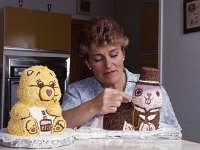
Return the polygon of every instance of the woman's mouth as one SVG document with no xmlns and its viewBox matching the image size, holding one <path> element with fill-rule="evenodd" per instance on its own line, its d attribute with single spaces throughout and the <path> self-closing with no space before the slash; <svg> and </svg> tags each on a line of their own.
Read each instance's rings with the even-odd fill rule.
<svg viewBox="0 0 200 150">
<path fill-rule="evenodd" d="M 107 71 L 106 70 L 105 75 L 109 75 L 115 72 L 116 71 Z"/>
</svg>

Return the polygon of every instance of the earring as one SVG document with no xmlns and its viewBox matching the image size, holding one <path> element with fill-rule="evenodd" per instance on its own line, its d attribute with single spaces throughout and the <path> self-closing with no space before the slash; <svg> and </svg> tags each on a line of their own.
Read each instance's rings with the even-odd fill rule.
<svg viewBox="0 0 200 150">
<path fill-rule="evenodd" d="M 125 58 L 123 58 L 123 60 L 124 62 Z"/>
<path fill-rule="evenodd" d="M 89 70 L 91 70 L 91 67 L 89 67 Z"/>
</svg>

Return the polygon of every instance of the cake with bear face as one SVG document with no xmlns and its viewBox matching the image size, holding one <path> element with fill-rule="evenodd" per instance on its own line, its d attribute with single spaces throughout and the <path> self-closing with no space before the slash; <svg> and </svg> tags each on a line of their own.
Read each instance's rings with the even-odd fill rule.
<svg viewBox="0 0 200 150">
<path fill-rule="evenodd" d="M 143 67 L 141 71 L 141 75 L 139 80 L 138 80 L 134 89 L 132 103 L 133 101 L 133 112 L 132 123 L 134 130 L 139 131 L 151 131 L 155 130 L 159 128 L 160 113 L 160 109 L 162 105 L 163 100 L 161 87 L 158 81 L 159 76 L 158 75 L 158 70 L 154 68 Z"/>
<path fill-rule="evenodd" d="M 59 101 L 61 97 L 61 93 L 59 85 L 55 73 L 51 70 L 44 66 L 33 66 L 24 70 L 20 78 L 19 86 L 17 92 L 18 101 L 12 108 L 10 114 L 10 118 L 7 129 L 9 134 L 20 136 L 33 136 L 41 134 L 51 134 L 63 132 L 67 126 L 66 122 L 62 116 L 62 110 Z"/>
<path fill-rule="evenodd" d="M 122 130 L 127 131 L 125 130 L 146 131 L 151 131 L 155 130 L 159 128 L 160 113 L 160 109 L 162 105 L 162 99 L 163 101 L 161 87 L 158 81 L 159 76 L 158 75 L 158 70 L 154 68 L 146 67 L 142 67 L 141 72 L 140 79 L 136 82 L 136 86 L 133 90 L 132 102 L 130 103 L 122 103 L 115 113 L 112 113 L 104 115 L 103 124 L 103 128 L 107 130 Z"/>
</svg>

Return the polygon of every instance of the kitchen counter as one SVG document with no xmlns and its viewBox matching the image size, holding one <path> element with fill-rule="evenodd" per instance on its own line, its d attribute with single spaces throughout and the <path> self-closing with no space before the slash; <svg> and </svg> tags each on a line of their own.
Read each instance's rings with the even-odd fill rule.
<svg viewBox="0 0 200 150">
<path fill-rule="evenodd" d="M 193 142 L 184 140 L 181 139 L 182 135 L 180 131 L 175 130 L 174 128 L 170 128 L 166 126 L 152 132 L 147 132 L 115 131 L 111 131 L 95 128 L 85 128 L 75 129 L 67 128 L 64 133 L 48 136 L 26 137 L 21 137 L 13 136 L 8 134 L 6 129 L 1 130 L 1 134 L 2 138 L 0 138 L 0 143 L 4 143 L 6 145 L 10 145 L 18 147 L 41 148 L 47 148 L 56 147 L 53 149 L 60 150 L 67 150 L 65 149 L 79 150 L 127 150 L 125 149 L 132 150 L 132 149 L 141 150 L 186 150 L 190 149 L 195 150 L 200 150 L 200 143 Z M 13 150 L 13 148 L 5 147 L 1 146 L 0 150 Z M 18 149 L 24 150 L 24 148 L 15 148 Z"/>
<path fill-rule="evenodd" d="M 64 150 L 68 149 L 77 150 L 95 150 L 117 150 L 133 149 L 142 150 L 146 149 L 149 150 L 174 150 L 188 150 L 190 149 L 195 150 L 199 150 L 200 148 L 200 144 L 184 140 L 142 140 L 136 141 L 138 140 L 124 139 L 88 139 L 86 140 L 77 140 L 72 143 L 72 144 L 65 146 L 57 148 L 54 149 L 59 150 Z M 0 146 L 0 149 L 3 150 L 14 150 L 13 148 L 5 147 Z M 25 150 L 22 148 L 14 148 L 17 150 Z"/>
</svg>

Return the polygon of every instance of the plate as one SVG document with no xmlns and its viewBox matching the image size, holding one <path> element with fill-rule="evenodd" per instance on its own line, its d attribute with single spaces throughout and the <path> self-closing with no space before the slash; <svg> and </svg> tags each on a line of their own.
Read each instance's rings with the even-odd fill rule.
<svg viewBox="0 0 200 150">
<path fill-rule="evenodd" d="M 28 136 L 17 136 L 9 134 L 8 135 L 7 128 L 3 128 L 5 129 L 0 130 L 0 144 L 4 146 L 10 147 L 25 148 L 52 148 L 69 145 L 70 144 L 74 142 L 74 137 L 73 135 L 75 131 L 74 130 L 70 128 L 66 128 L 64 132 L 56 134 L 46 135 Z"/>
<path fill-rule="evenodd" d="M 118 131 L 110 130 L 112 131 L 96 128 L 87 128 L 87 127 L 76 129 L 75 135 L 74 135 L 76 139 L 108 139 L 115 138 L 126 139 L 145 140 L 160 140 L 162 139 L 175 140 L 179 139 L 178 140 L 182 138 L 182 133 L 179 131 L 171 127 L 166 125 L 162 125 L 162 127 L 156 130 L 152 131 Z"/>
</svg>

